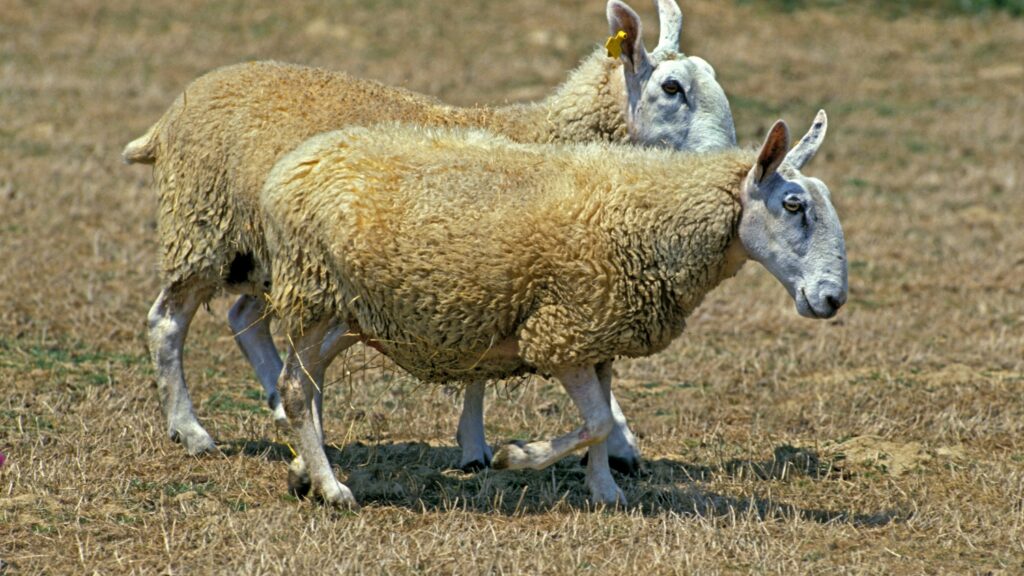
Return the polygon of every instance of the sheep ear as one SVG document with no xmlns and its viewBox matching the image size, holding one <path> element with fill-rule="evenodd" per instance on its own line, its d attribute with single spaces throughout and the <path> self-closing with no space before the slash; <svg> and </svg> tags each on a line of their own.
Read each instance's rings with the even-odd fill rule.
<svg viewBox="0 0 1024 576">
<path fill-rule="evenodd" d="M 758 184 L 765 181 L 773 175 L 786 157 L 789 146 L 789 134 L 787 124 L 779 119 L 770 130 L 759 152 L 757 160 L 752 170 L 754 182 Z"/>
<path fill-rule="evenodd" d="M 824 110 L 819 110 L 811 127 L 807 133 L 787 155 L 785 159 L 785 164 L 799 170 L 813 158 L 824 139 L 827 129 L 827 116 Z"/>
<path fill-rule="evenodd" d="M 655 0 L 659 14 L 660 32 L 659 42 L 654 52 L 665 50 L 674 52 L 679 50 L 683 21 L 683 17 L 682 12 L 675 0 Z"/>
<path fill-rule="evenodd" d="M 643 76 L 653 67 L 648 53 L 643 45 L 642 36 L 642 28 L 639 16 L 626 4 L 618 0 L 609 0 L 607 7 L 607 16 L 611 35 L 615 36 L 621 31 L 627 35 L 621 43 L 621 53 L 620 57 L 624 63 L 627 80 Z"/>
</svg>

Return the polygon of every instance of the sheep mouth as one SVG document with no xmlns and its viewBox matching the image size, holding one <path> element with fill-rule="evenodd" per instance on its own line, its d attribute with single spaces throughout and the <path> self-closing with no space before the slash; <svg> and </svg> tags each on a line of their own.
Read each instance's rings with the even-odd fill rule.
<svg viewBox="0 0 1024 576">
<path fill-rule="evenodd" d="M 812 316 L 816 319 L 824 319 L 829 317 L 824 314 L 819 314 L 815 309 L 811 303 L 806 293 L 804 288 L 801 288 L 800 291 L 803 297 L 805 305 Z"/>
<path fill-rule="evenodd" d="M 843 303 L 835 304 L 831 300 L 831 298 L 828 298 L 828 304 L 824 311 L 815 308 L 811 303 L 804 288 L 801 288 L 800 290 L 806 310 L 813 319 L 831 319 L 837 314 Z"/>
</svg>

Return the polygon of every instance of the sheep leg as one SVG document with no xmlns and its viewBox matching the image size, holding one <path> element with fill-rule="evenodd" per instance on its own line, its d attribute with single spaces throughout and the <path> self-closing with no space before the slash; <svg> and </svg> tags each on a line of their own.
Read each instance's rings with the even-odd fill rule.
<svg viewBox="0 0 1024 576">
<path fill-rule="evenodd" d="M 615 470 L 623 474 L 633 476 L 638 473 L 640 464 L 640 454 L 636 438 L 629 428 L 625 417 L 613 393 L 610 396 L 610 404 L 615 425 L 607 440 L 610 466 Z"/>
<path fill-rule="evenodd" d="M 347 325 L 343 323 L 335 323 L 329 328 L 321 344 L 320 351 L 321 361 L 318 366 L 319 373 L 314 374 L 318 385 L 315 392 L 315 400 L 320 418 L 320 425 L 322 434 L 322 409 L 324 376 L 327 368 L 340 353 L 361 340 L 356 334 L 351 333 Z"/>
<path fill-rule="evenodd" d="M 614 426 L 619 423 L 615 418 L 615 403 L 611 391 L 611 362 L 606 362 L 604 367 L 598 365 L 597 373 L 602 395 L 611 410 L 613 418 L 613 429 L 605 441 L 588 447 L 589 460 L 587 467 L 586 481 L 591 491 L 593 501 L 597 504 L 619 504 L 626 505 L 626 498 L 615 482 L 611 473 L 609 453 L 611 436 L 614 432 Z M 606 376 L 601 376 L 604 371 Z"/>
<path fill-rule="evenodd" d="M 277 382 L 283 366 L 282 362 L 272 338 L 269 325 L 270 319 L 264 300 L 258 297 L 243 294 L 229 310 L 228 319 L 236 342 L 255 371 L 267 397 L 268 405 L 272 412 L 275 423 L 279 426 L 287 426 L 287 420 L 277 387 Z"/>
<path fill-rule="evenodd" d="M 484 411 L 485 381 L 475 381 L 466 386 L 463 395 L 463 409 L 460 417 L 456 440 L 462 448 L 462 455 L 459 467 L 465 472 L 477 471 L 488 467 L 493 457 L 493 452 L 486 442 L 484 427 Z"/>
<path fill-rule="evenodd" d="M 210 290 L 188 288 L 176 285 L 162 289 L 148 313 L 148 336 L 150 352 L 156 369 L 157 386 L 160 399 L 166 417 L 168 435 L 174 441 L 183 443 L 188 453 L 194 455 L 216 450 L 215 442 L 198 421 L 188 392 L 183 370 L 183 347 L 193 317 L 199 306 L 209 298 Z"/>
<path fill-rule="evenodd" d="M 298 435 L 299 457 L 289 468 L 289 489 L 295 491 L 294 481 L 308 482 L 314 494 L 319 495 L 326 504 L 342 508 L 358 508 L 357 504 L 351 491 L 335 477 L 323 447 L 322 406 L 318 400 L 317 389 L 321 386 L 326 365 L 331 358 L 322 357 L 321 350 L 329 326 L 329 322 L 321 322 L 291 335 L 290 346 L 281 376 L 280 389 L 286 414 Z"/>
<path fill-rule="evenodd" d="M 320 435 L 320 443 L 324 444 L 323 421 L 323 392 L 326 369 L 339 354 L 352 345 L 359 341 L 359 337 L 349 332 L 348 327 L 344 324 L 335 324 L 328 329 L 320 347 L 320 362 L 307 370 L 316 384 L 313 401 L 317 418 L 317 429 Z M 288 479 L 289 492 L 300 497 L 306 496 L 312 488 L 310 477 L 304 460 L 301 456 L 294 459 L 289 468 Z"/>
<path fill-rule="evenodd" d="M 548 441 L 531 442 L 523 445 L 509 444 L 501 448 L 495 455 L 492 465 L 497 469 L 545 468 L 578 448 L 595 446 L 588 464 L 587 481 L 594 502 L 606 504 L 625 503 L 624 495 L 612 478 L 607 458 L 607 447 L 602 447 L 614 424 L 608 392 L 601 383 L 593 366 L 569 368 L 555 374 L 577 406 L 584 420 L 584 426 L 571 433 Z"/>
<path fill-rule="evenodd" d="M 612 361 L 597 364 L 597 374 L 603 386 L 607 385 L 610 397 L 610 403 L 615 424 L 607 439 L 609 464 L 613 470 L 626 475 L 634 476 L 639 472 L 640 455 L 636 439 L 629 428 L 624 415 L 610 388 L 612 373 Z M 581 465 L 587 466 L 589 462 L 589 450 L 581 460 Z"/>
</svg>

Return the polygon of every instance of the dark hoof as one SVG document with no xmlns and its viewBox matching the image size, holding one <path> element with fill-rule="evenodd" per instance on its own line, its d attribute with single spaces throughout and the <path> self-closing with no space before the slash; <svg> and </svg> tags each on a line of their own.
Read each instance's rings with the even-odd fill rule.
<svg viewBox="0 0 1024 576">
<path fill-rule="evenodd" d="M 306 470 L 297 470 L 295 466 L 290 466 L 288 470 L 287 482 L 288 486 L 288 493 L 293 496 L 300 499 L 304 499 L 308 497 L 311 490 L 312 483 L 309 475 Z"/>
<path fill-rule="evenodd" d="M 640 461 L 636 458 L 624 458 L 616 456 L 609 456 L 609 467 L 614 471 L 626 476 L 634 477 L 637 476 L 640 470 Z M 581 466 L 586 467 L 589 461 L 589 453 L 585 453 L 579 462 Z"/>
<path fill-rule="evenodd" d="M 463 472 L 470 473 L 474 473 L 486 469 L 490 466 L 490 462 L 487 462 L 479 460 L 473 460 L 459 467 Z"/>
<path fill-rule="evenodd" d="M 640 460 L 634 457 L 624 458 L 613 456 L 609 456 L 609 465 L 612 470 L 617 472 L 626 476 L 634 477 L 637 476 L 640 470 Z"/>
</svg>

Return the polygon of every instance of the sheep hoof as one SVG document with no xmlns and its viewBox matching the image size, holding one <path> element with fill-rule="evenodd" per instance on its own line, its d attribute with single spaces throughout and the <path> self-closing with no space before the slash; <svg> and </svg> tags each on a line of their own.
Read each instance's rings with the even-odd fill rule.
<svg viewBox="0 0 1024 576">
<path fill-rule="evenodd" d="M 633 477 L 638 476 L 640 469 L 640 460 L 635 457 L 624 458 L 616 456 L 609 456 L 609 465 L 611 469 L 626 476 Z"/>
<path fill-rule="evenodd" d="M 627 506 L 627 501 L 622 490 L 616 486 L 612 488 L 598 489 L 592 488 L 592 495 L 591 502 L 597 508 L 605 507 L 624 508 Z"/>
<path fill-rule="evenodd" d="M 514 441 L 500 448 L 495 454 L 491 463 L 491 467 L 497 470 L 506 469 L 517 469 L 523 467 L 522 463 L 529 458 L 524 448 L 527 444 L 522 441 Z"/>
<path fill-rule="evenodd" d="M 287 479 L 288 493 L 293 496 L 300 499 L 305 499 L 310 493 L 312 486 L 312 482 L 307 469 L 304 465 L 301 458 L 295 458 L 289 466 Z"/>
<path fill-rule="evenodd" d="M 349 488 L 332 477 L 325 485 L 320 487 L 317 493 L 321 502 L 332 507 L 343 510 L 355 511 L 360 508 Z"/>
<path fill-rule="evenodd" d="M 289 421 L 286 417 L 284 418 L 277 418 L 275 415 L 274 422 L 275 428 L 278 433 L 287 433 L 291 431 L 291 426 Z"/>
<path fill-rule="evenodd" d="M 193 423 L 185 426 L 174 427 L 170 429 L 169 436 L 171 440 L 183 444 L 189 454 L 195 456 L 209 453 L 213 453 L 218 451 L 216 444 L 211 436 L 197 423 Z"/>
<path fill-rule="evenodd" d="M 490 466 L 496 470 L 500 470 L 509 469 L 511 464 L 511 456 L 506 448 L 507 447 L 502 447 L 495 455 Z"/>
<path fill-rule="evenodd" d="M 274 422 L 275 426 L 279 432 L 285 432 L 289 431 L 291 427 L 282 404 L 278 401 L 276 405 L 271 407 Z"/>
<path fill-rule="evenodd" d="M 608 455 L 609 467 L 614 471 L 629 477 L 637 477 L 640 471 L 640 459 L 635 457 L 623 457 Z M 589 460 L 589 453 L 585 453 L 580 460 L 580 466 L 587 467 Z"/>
<path fill-rule="evenodd" d="M 485 444 L 481 450 L 468 450 L 464 447 L 461 461 L 459 467 L 464 472 L 476 472 L 490 467 L 493 457 L 493 452 L 490 446 Z"/>
<path fill-rule="evenodd" d="M 477 459 L 461 465 L 460 468 L 463 472 L 472 473 L 478 472 L 485 469 L 489 467 L 489 462 L 483 461 Z"/>
</svg>

